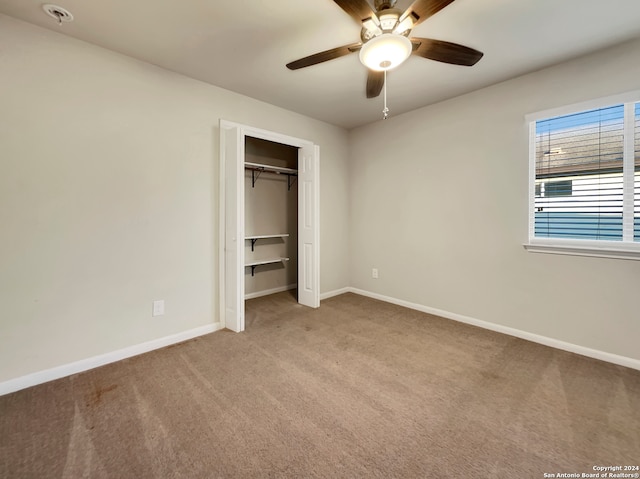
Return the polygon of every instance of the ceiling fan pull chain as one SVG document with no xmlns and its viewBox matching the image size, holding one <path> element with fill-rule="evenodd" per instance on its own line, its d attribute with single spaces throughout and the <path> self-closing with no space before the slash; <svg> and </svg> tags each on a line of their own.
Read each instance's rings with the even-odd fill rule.
<svg viewBox="0 0 640 479">
<path fill-rule="evenodd" d="M 387 73 L 385 69 L 384 71 L 384 80 L 383 93 L 384 103 L 383 114 L 383 118 L 385 121 L 388 117 L 389 110 L 387 106 Z"/>
</svg>

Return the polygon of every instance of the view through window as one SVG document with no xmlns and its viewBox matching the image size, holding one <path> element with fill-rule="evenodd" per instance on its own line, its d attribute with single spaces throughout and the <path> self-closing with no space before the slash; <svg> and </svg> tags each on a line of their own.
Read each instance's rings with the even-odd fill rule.
<svg viewBox="0 0 640 479">
<path fill-rule="evenodd" d="M 574 239 L 625 242 L 640 242 L 640 103 L 611 105 L 607 107 L 535 121 L 535 177 L 533 209 L 534 238 Z M 625 134 L 634 136 L 634 142 L 625 141 Z"/>
</svg>

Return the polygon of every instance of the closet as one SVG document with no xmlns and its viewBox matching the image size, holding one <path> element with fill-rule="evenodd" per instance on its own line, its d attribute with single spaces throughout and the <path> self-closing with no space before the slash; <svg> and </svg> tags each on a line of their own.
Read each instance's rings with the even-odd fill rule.
<svg viewBox="0 0 640 479">
<path fill-rule="evenodd" d="M 295 288 L 297 303 L 314 308 L 320 307 L 320 249 L 319 146 L 310 141 L 220 119 L 220 185 L 219 298 L 220 316 L 223 327 L 238 332 L 245 330 L 245 299 Z"/>
<path fill-rule="evenodd" d="M 297 147 L 257 138 L 245 136 L 244 173 L 244 298 L 248 299 L 284 291 L 296 289 L 298 272 L 298 160 L 299 152 Z"/>
</svg>

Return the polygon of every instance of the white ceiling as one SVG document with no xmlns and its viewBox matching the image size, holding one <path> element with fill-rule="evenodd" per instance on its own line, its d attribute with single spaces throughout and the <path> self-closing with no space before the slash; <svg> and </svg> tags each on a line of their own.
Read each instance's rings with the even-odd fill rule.
<svg viewBox="0 0 640 479">
<path fill-rule="evenodd" d="M 50 0 L 72 12 L 76 21 L 60 26 L 41 9 L 45 1 L 23 0 L 0 0 L 0 12 L 11 16 L 275 105 L 346 128 L 350 128 L 382 119 L 382 97 L 369 100 L 365 98 L 366 71 L 354 54 L 296 71 L 289 71 L 284 64 L 316 52 L 359 41 L 360 26 L 331 0 L 238 0 L 226 2 L 211 0 Z M 391 116 L 455 96 L 640 36 L 640 0 L 457 0 L 415 28 L 411 36 L 434 38 L 462 44 L 484 52 L 485 56 L 473 67 L 452 66 L 413 56 L 388 75 L 388 99 Z M 413 0 L 398 0 L 397 7 L 404 10 Z"/>
</svg>

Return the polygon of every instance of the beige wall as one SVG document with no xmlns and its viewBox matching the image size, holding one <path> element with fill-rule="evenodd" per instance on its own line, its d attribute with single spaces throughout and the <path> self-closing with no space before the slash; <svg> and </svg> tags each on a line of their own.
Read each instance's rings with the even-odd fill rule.
<svg viewBox="0 0 640 479">
<path fill-rule="evenodd" d="M 321 189 L 321 292 L 348 286 L 348 261 L 347 170 L 348 136 L 345 130 L 167 71 L 97 47 L 0 15 L 0 301 L 0 382 L 191 329 L 218 321 L 218 122 L 221 118 L 308 140 L 320 145 L 321 185 L 330 185 L 330 194 Z M 166 315 L 152 319 L 150 306 L 155 299 L 166 300 Z"/>
<path fill-rule="evenodd" d="M 640 261 L 527 253 L 521 245 L 527 240 L 528 133 L 525 114 L 640 88 L 640 40 L 509 81 L 439 104 L 353 130 L 350 143 L 351 211 L 351 284 L 356 288 L 618 355 L 640 359 L 640 312 L 637 293 L 640 286 Z M 378 267 L 380 279 L 371 279 L 371 268 Z"/>
</svg>

